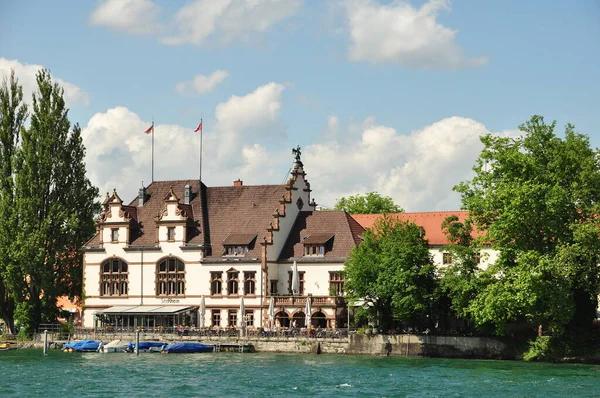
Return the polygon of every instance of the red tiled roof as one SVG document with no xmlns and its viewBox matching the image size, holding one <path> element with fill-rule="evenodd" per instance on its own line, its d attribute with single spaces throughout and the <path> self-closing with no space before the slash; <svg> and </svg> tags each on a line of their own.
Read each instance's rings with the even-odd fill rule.
<svg viewBox="0 0 600 398">
<path fill-rule="evenodd" d="M 334 235 L 335 234 L 327 233 L 315 233 L 308 236 L 304 239 L 302 243 L 305 244 L 324 244 L 328 242 Z"/>
<path fill-rule="evenodd" d="M 285 260 L 291 258 L 308 259 L 304 257 L 304 245 L 306 241 L 304 238 L 316 235 L 326 236 L 332 236 L 326 244 L 326 251 L 323 259 L 345 259 L 353 248 L 360 242 L 360 236 L 365 230 L 354 221 L 351 221 L 349 215 L 343 211 L 312 211 L 310 212 L 300 212 L 290 233 L 282 251 L 280 256 L 280 260 Z M 309 257 L 311 260 L 318 259 Z"/>
<path fill-rule="evenodd" d="M 446 218 L 455 214 L 462 223 L 468 217 L 468 211 L 459 210 L 457 211 L 423 212 L 407 213 L 395 213 L 387 215 L 399 220 L 412 222 L 424 229 L 425 233 L 425 237 L 431 245 L 445 245 L 450 243 L 445 235 L 442 231 L 441 225 Z M 371 228 L 376 221 L 384 215 L 381 214 L 353 214 L 351 215 L 364 229 Z"/>
<path fill-rule="evenodd" d="M 246 234 L 239 234 L 233 233 L 228 235 L 222 243 L 222 245 L 226 246 L 231 245 L 243 245 L 248 246 L 258 235 L 254 233 Z"/>
</svg>

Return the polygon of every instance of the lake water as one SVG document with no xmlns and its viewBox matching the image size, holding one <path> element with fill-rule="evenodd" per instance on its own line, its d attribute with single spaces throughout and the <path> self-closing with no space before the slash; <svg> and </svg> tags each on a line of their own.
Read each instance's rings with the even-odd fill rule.
<svg viewBox="0 0 600 398">
<path fill-rule="evenodd" d="M 298 354 L 248 353 L 170 354 L 125 354 L 67 353 L 52 349 L 46 357 L 37 348 L 0 352 L 0 397 L 142 397 L 220 397 L 224 396 L 291 397 L 317 396 L 322 397 L 535 397 L 585 397 L 600 396 L 600 366 L 591 365 L 530 363 L 502 361 Z"/>
</svg>

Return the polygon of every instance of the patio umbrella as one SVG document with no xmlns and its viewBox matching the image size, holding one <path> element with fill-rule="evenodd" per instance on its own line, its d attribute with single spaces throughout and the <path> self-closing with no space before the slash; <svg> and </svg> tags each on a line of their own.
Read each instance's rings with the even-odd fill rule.
<svg viewBox="0 0 600 398">
<path fill-rule="evenodd" d="M 206 312 L 205 305 L 205 299 L 203 296 L 201 299 L 199 313 L 199 326 L 200 328 L 204 328 L 205 326 L 205 310 Z"/>
<path fill-rule="evenodd" d="M 275 318 L 275 302 L 274 297 L 271 297 L 268 311 L 268 315 L 270 324 L 270 328 L 274 326 Z"/>
<path fill-rule="evenodd" d="M 299 293 L 299 276 L 297 267 L 297 263 L 295 260 L 293 264 L 292 283 L 292 287 L 291 285 L 293 295 L 298 295 Z"/>
<path fill-rule="evenodd" d="M 305 313 L 305 325 L 308 329 L 310 327 L 311 323 L 311 298 L 309 297 L 308 296 L 306 300 Z"/>
<path fill-rule="evenodd" d="M 240 316 L 238 322 L 239 327 L 242 327 L 244 324 L 244 315 L 245 310 L 244 299 L 242 296 L 240 304 Z"/>
</svg>

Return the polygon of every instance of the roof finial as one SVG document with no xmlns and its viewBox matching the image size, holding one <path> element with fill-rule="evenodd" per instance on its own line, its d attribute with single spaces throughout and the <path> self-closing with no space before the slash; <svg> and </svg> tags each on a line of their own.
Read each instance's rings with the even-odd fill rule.
<svg viewBox="0 0 600 398">
<path fill-rule="evenodd" d="M 295 155 L 295 162 L 297 163 L 301 163 L 301 148 L 298 144 L 295 149 L 294 147 L 292 150 L 293 155 Z"/>
</svg>

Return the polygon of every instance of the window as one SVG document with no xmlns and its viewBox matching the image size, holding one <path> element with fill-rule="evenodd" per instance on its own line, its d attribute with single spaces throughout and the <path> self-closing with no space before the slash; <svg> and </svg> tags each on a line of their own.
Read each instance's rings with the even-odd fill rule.
<svg viewBox="0 0 600 398">
<path fill-rule="evenodd" d="M 251 271 L 247 272 L 244 272 L 244 294 L 247 295 L 255 295 L 255 287 L 256 283 L 255 279 L 256 273 L 255 271 Z"/>
<path fill-rule="evenodd" d="M 114 228 L 112 229 L 111 230 L 111 242 L 118 242 L 119 240 L 119 230 L 118 228 Z"/>
<path fill-rule="evenodd" d="M 325 252 L 325 245 L 307 244 L 305 246 L 305 256 L 324 256 Z"/>
<path fill-rule="evenodd" d="M 158 296 L 179 296 L 185 294 L 185 264 L 180 260 L 176 258 L 168 258 L 161 261 L 157 266 L 157 277 L 156 292 Z"/>
<path fill-rule="evenodd" d="M 304 276 L 305 272 L 304 271 L 300 271 L 299 273 L 298 271 L 299 278 L 298 276 L 299 282 L 299 290 L 298 294 L 303 296 L 304 292 Z M 289 276 L 288 281 L 288 290 L 291 295 L 292 293 L 292 281 L 293 273 L 292 271 L 288 271 Z"/>
<path fill-rule="evenodd" d="M 126 296 L 128 293 L 128 264 L 120 259 L 111 259 L 102 264 L 101 268 L 100 289 L 100 296 Z"/>
<path fill-rule="evenodd" d="M 222 272 L 211 272 L 211 295 L 221 295 L 222 293 Z"/>
<path fill-rule="evenodd" d="M 228 279 L 227 282 L 227 290 L 228 295 L 236 295 L 238 294 L 239 286 L 239 282 L 238 278 L 239 272 L 234 270 L 232 270 L 227 272 Z"/>
<path fill-rule="evenodd" d="M 236 327 L 237 325 L 237 319 L 238 311 L 234 309 L 235 310 L 228 310 L 228 326 L 232 327 Z"/>
<path fill-rule="evenodd" d="M 167 240 L 170 241 L 174 241 L 175 239 L 175 227 L 168 227 L 167 230 Z"/>
<path fill-rule="evenodd" d="M 277 295 L 278 293 L 278 280 L 271 280 L 270 283 L 270 291 L 271 295 Z"/>
<path fill-rule="evenodd" d="M 481 256 L 480 252 L 476 252 L 473 256 L 473 260 L 477 266 L 478 265 L 481 263 Z"/>
<path fill-rule="evenodd" d="M 452 257 L 451 253 L 444 252 L 443 255 L 443 265 L 448 265 L 452 263 Z"/>
<path fill-rule="evenodd" d="M 254 326 L 254 311 L 252 310 L 245 310 L 245 314 L 244 319 L 246 323 L 246 326 Z"/>
<path fill-rule="evenodd" d="M 213 309 L 212 312 L 212 326 L 217 327 L 219 327 L 221 323 L 221 310 L 217 309 Z"/>
<path fill-rule="evenodd" d="M 225 250 L 224 255 L 227 256 L 242 256 L 246 255 L 248 251 L 248 247 L 246 246 L 225 246 Z"/>
<path fill-rule="evenodd" d="M 344 284 L 345 280 L 341 272 L 329 272 L 329 291 L 331 296 L 343 296 L 344 290 Z"/>
</svg>

